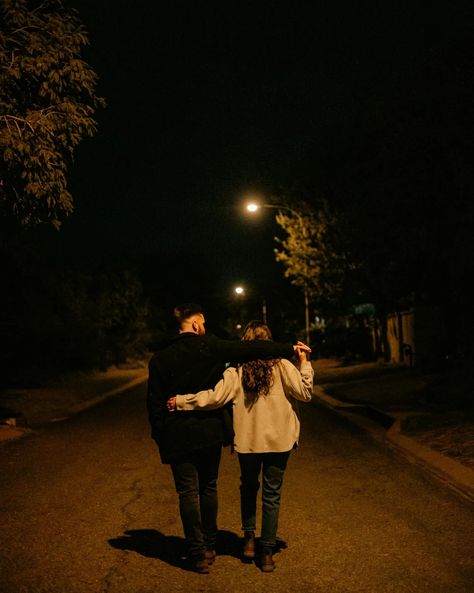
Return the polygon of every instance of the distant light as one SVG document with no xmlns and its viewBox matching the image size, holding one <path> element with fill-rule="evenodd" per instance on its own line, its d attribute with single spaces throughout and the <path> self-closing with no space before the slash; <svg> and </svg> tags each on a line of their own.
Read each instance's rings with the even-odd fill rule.
<svg viewBox="0 0 474 593">
<path fill-rule="evenodd" d="M 236 329 L 240 330 L 242 327 L 242 325 L 241 324 L 237 324 L 236 327 Z"/>
<path fill-rule="evenodd" d="M 255 212 L 259 209 L 259 205 L 255 203 L 248 203 L 246 207 L 247 211 L 251 212 Z"/>
<path fill-rule="evenodd" d="M 244 288 L 242 286 L 238 286 L 234 289 L 236 294 L 240 295 L 244 293 Z"/>
</svg>

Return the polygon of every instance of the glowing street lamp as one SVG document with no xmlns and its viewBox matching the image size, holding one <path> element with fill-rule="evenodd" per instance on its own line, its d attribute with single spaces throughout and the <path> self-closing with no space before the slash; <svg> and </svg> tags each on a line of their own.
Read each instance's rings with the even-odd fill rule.
<svg viewBox="0 0 474 593">
<path fill-rule="evenodd" d="M 257 211 L 258 210 L 260 206 L 258 204 L 254 203 L 248 203 L 246 206 L 247 211 L 252 212 L 252 213 Z"/>
<path fill-rule="evenodd" d="M 264 298 L 262 301 L 262 319 L 264 323 L 267 323 L 267 308 L 266 301 Z M 244 296 L 246 291 L 246 290 L 243 286 L 239 285 L 234 288 L 234 293 L 238 296 Z"/>
</svg>

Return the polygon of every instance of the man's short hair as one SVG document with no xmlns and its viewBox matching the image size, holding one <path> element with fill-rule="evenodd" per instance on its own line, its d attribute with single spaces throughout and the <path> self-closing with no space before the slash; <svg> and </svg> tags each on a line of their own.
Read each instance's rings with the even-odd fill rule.
<svg viewBox="0 0 474 593">
<path fill-rule="evenodd" d="M 186 304 L 177 305 L 174 309 L 173 313 L 179 327 L 188 319 L 194 315 L 199 314 L 205 314 L 202 306 L 198 304 L 194 303 L 184 303 Z"/>
</svg>

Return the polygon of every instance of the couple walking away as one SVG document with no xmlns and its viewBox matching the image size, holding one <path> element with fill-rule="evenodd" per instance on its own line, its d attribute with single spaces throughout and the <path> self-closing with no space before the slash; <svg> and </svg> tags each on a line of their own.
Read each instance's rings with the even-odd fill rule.
<svg viewBox="0 0 474 593">
<path fill-rule="evenodd" d="M 238 455 L 241 472 L 241 513 L 244 533 L 243 560 L 255 559 L 264 572 L 272 572 L 274 568 L 272 553 L 277 532 L 281 490 L 284 473 L 291 450 L 297 446 L 300 426 L 295 400 L 310 401 L 312 392 L 313 369 L 307 358 L 308 347 L 300 342 L 295 345 L 272 342 L 269 328 L 261 322 L 252 322 L 245 328 L 241 341 L 223 340 L 205 332 L 205 317 L 200 305 L 187 304 L 176 307 L 174 312 L 179 325 L 179 333 L 162 345 L 150 361 L 147 404 L 153 437 L 157 443 L 163 463 L 170 464 L 179 500 L 179 508 L 185 536 L 190 567 L 198 573 L 208 573 L 216 555 L 217 521 L 217 478 L 222 447 L 233 443 Z M 259 553 L 255 550 L 256 506 L 260 472 L 262 472 L 262 524 Z M 299 369 L 289 361 L 295 354 L 299 360 Z"/>
</svg>

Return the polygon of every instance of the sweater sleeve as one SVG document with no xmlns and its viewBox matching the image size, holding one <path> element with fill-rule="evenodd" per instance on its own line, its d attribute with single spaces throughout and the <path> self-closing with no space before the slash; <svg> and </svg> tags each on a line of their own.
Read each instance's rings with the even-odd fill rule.
<svg viewBox="0 0 474 593">
<path fill-rule="evenodd" d="M 176 395 L 176 410 L 210 410 L 219 408 L 234 400 L 238 393 L 240 382 L 237 372 L 235 368 L 229 368 L 224 372 L 223 377 L 220 382 L 216 385 L 214 389 L 204 390 L 196 394 Z"/>
<path fill-rule="evenodd" d="M 286 360 L 282 360 L 280 366 L 282 381 L 284 390 L 287 396 L 292 397 L 301 401 L 310 401 L 312 397 L 314 372 L 311 363 L 308 361 L 302 362 L 300 370 L 297 369 L 293 364 Z"/>
</svg>

